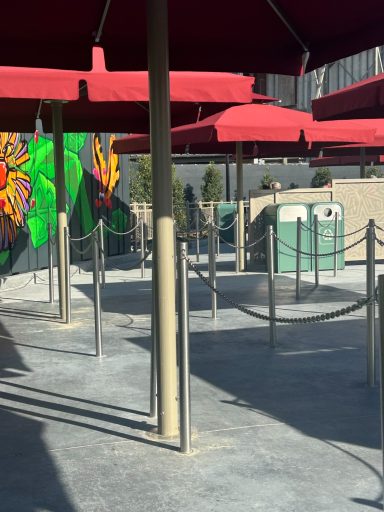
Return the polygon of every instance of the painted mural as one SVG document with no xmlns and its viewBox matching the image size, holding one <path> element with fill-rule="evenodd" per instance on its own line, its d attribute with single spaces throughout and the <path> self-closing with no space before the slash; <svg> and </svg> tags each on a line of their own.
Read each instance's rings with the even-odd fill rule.
<svg viewBox="0 0 384 512">
<path fill-rule="evenodd" d="M 120 178 L 119 161 L 119 156 L 113 153 L 111 149 L 113 141 L 116 139 L 115 135 L 111 135 L 109 139 L 109 143 L 108 162 L 106 162 L 103 152 L 100 135 L 98 132 L 93 135 L 93 142 L 92 146 L 93 150 L 93 156 L 94 166 L 93 173 L 99 184 L 99 192 L 98 197 L 95 201 L 96 206 L 101 207 L 103 203 L 107 208 L 111 209 L 112 205 L 111 196 Z"/>
</svg>

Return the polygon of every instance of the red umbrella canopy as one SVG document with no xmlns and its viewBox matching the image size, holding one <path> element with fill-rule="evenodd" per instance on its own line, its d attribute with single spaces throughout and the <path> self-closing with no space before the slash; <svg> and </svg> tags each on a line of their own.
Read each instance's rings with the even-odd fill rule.
<svg viewBox="0 0 384 512">
<path fill-rule="evenodd" d="M 148 98 L 148 72 L 108 72 L 105 68 L 102 48 L 93 48 L 94 64 L 92 71 L 86 72 L 63 70 L 5 67 L 0 67 L 0 130 L 33 131 L 37 112 L 42 119 L 47 132 L 51 130 L 51 109 L 40 99 L 61 100 L 68 101 L 63 110 L 63 121 L 64 131 L 149 131 Z M 171 114 L 173 125 L 191 122 L 220 110 L 231 104 L 258 101 L 273 101 L 276 99 L 252 93 L 254 78 L 227 73 L 181 72 L 170 72 L 170 93 L 172 104 Z"/>
<path fill-rule="evenodd" d="M 373 139 L 370 143 L 339 145 L 336 145 L 332 147 L 323 147 L 323 156 L 357 156 L 361 154 L 361 150 L 363 149 L 366 155 L 379 155 L 384 153 L 384 119 L 358 119 L 357 123 L 362 126 L 375 129 L 375 134 Z"/>
<path fill-rule="evenodd" d="M 317 120 L 344 119 L 384 118 L 384 72 L 365 80 L 361 81 L 312 101 L 313 118 Z"/>
<path fill-rule="evenodd" d="M 382 0 L 365 0 L 365 3 L 328 0 L 316 3 L 303 0 L 241 0 L 235 3 L 216 0 L 196 0 L 186 3 L 179 0 L 168 0 L 169 24 L 170 69 L 183 70 L 258 71 L 299 75 L 302 71 L 303 54 L 309 52 L 307 70 L 315 69 L 323 64 L 384 43 Z M 1 62 L 7 65 L 89 70 L 91 66 L 91 48 L 98 39 L 106 50 L 108 68 L 112 70 L 138 70 L 147 68 L 146 25 L 146 1 L 129 2 L 122 0 L 69 0 L 52 5 L 52 0 L 41 0 L 37 2 L 23 2 L 21 15 L 17 17 L 17 26 L 11 22 L 4 23 L 0 35 L 0 46 L 10 50 L 2 53 Z M 6 1 L 2 7 L 2 18 L 9 21 L 15 19 L 15 4 Z"/>
<path fill-rule="evenodd" d="M 267 154 L 271 156 L 279 156 L 306 153 L 317 148 L 317 153 L 326 140 L 329 144 L 344 141 L 356 141 L 365 142 L 373 140 L 375 129 L 360 126 L 357 122 L 337 121 L 322 123 L 314 122 L 310 114 L 280 107 L 265 105 L 248 104 L 233 107 L 209 117 L 197 123 L 178 127 L 171 130 L 172 147 L 174 152 L 184 152 L 186 148 L 189 153 L 235 153 L 235 142 L 243 142 L 245 154 L 253 154 L 261 157 Z M 122 138 L 114 142 L 114 151 L 118 153 L 137 153 L 149 151 L 149 135 Z"/>
<path fill-rule="evenodd" d="M 333 157 L 329 157 L 313 158 L 309 163 L 310 168 L 328 167 L 339 166 L 360 166 L 361 162 L 359 157 L 353 156 L 335 156 Z M 364 160 L 364 165 L 380 165 L 384 164 L 384 155 L 373 155 L 371 156 L 366 156 Z"/>
</svg>

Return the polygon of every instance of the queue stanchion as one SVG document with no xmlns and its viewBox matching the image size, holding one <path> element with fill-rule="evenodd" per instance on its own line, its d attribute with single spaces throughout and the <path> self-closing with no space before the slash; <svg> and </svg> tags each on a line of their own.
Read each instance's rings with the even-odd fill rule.
<svg viewBox="0 0 384 512">
<path fill-rule="evenodd" d="M 70 240 L 69 229 L 66 225 L 64 228 L 64 247 L 65 269 L 65 283 L 66 291 L 65 314 L 65 321 L 67 324 L 71 323 L 71 282 L 70 271 Z"/>
<path fill-rule="evenodd" d="M 275 240 L 272 226 L 268 224 L 266 236 L 267 252 L 268 280 L 269 309 L 269 316 L 271 319 L 269 322 L 269 340 L 271 348 L 276 346 L 276 324 L 273 319 L 275 316 L 275 284 L 274 261 L 274 242 Z"/>
<path fill-rule="evenodd" d="M 208 255 L 209 259 L 208 263 L 209 273 L 209 279 L 210 285 L 216 288 L 216 262 L 215 239 L 215 233 L 214 226 L 211 220 L 208 225 Z M 217 297 L 215 292 L 211 289 L 211 300 L 212 318 L 215 319 L 217 318 Z"/>
<path fill-rule="evenodd" d="M 100 245 L 99 249 L 100 259 L 99 258 L 100 264 L 101 282 L 103 289 L 105 286 L 105 261 L 104 240 L 104 226 L 103 219 L 99 219 L 99 235 Z"/>
<path fill-rule="evenodd" d="M 372 301 L 366 306 L 367 324 L 367 383 L 369 387 L 373 387 L 375 383 L 375 305 L 374 301 Z M 376 240 L 375 229 L 375 223 L 374 219 L 370 219 L 366 233 L 366 259 L 367 263 L 366 272 L 366 283 L 367 297 L 373 297 L 375 292 L 375 244 Z"/>
<path fill-rule="evenodd" d="M 141 278 L 145 278 L 145 259 L 144 261 L 145 253 L 145 243 L 144 224 L 142 216 L 139 223 L 140 225 L 140 247 L 141 267 Z"/>
<path fill-rule="evenodd" d="M 381 432 L 382 477 L 382 490 L 384 493 L 384 275 L 379 275 L 378 280 L 378 290 L 379 312 L 380 338 L 380 353 L 379 351 L 380 357 L 380 406 Z"/>
<path fill-rule="evenodd" d="M 196 261 L 199 262 L 200 250 L 200 210 L 199 206 L 197 206 L 196 213 Z"/>
<path fill-rule="evenodd" d="M 52 303 L 54 302 L 54 286 L 53 263 L 53 259 L 52 236 L 52 224 L 48 223 L 48 268 L 49 290 L 49 302 Z"/>
<path fill-rule="evenodd" d="M 157 348 L 156 325 L 155 287 L 155 283 L 154 274 L 155 270 L 153 267 L 152 272 L 152 303 L 151 326 L 151 347 L 150 370 L 150 411 L 149 416 L 152 418 L 156 418 L 158 413 L 157 402 Z"/>
<path fill-rule="evenodd" d="M 319 229 L 318 216 L 316 213 L 314 216 L 314 241 L 315 263 L 315 285 L 318 286 L 319 284 Z"/>
<path fill-rule="evenodd" d="M 100 242 L 98 239 L 98 233 L 96 230 L 92 235 L 92 242 L 93 264 L 93 276 L 94 298 L 94 309 L 95 333 L 96 357 L 103 357 L 102 346 L 102 336 L 101 313 L 100 288 L 99 275 L 99 246 Z"/>
<path fill-rule="evenodd" d="M 335 217 L 334 236 L 334 271 L 333 273 L 334 277 L 337 277 L 338 257 L 337 250 L 338 252 L 338 221 L 339 219 L 338 212 L 335 212 Z"/>
<path fill-rule="evenodd" d="M 301 293 L 301 258 L 302 236 L 302 232 L 301 217 L 297 217 L 297 228 L 296 251 L 296 299 L 300 301 Z"/>
<path fill-rule="evenodd" d="M 189 334 L 189 317 L 188 264 L 186 258 L 188 255 L 188 244 L 185 242 L 178 242 L 178 311 L 179 355 L 179 382 L 180 404 L 180 451 L 183 453 L 191 453 L 191 404 L 190 391 Z"/>
<path fill-rule="evenodd" d="M 239 249 L 240 245 L 239 240 L 239 230 L 238 213 L 236 213 L 235 216 L 234 232 L 235 252 L 235 272 L 239 274 L 240 268 L 240 264 Z"/>
</svg>

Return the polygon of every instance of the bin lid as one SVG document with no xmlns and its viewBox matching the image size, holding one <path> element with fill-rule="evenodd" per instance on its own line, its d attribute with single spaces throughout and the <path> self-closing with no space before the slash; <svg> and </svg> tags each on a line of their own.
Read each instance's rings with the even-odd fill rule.
<svg viewBox="0 0 384 512">
<path fill-rule="evenodd" d="M 281 203 L 279 204 L 268 205 L 263 211 L 268 215 L 272 215 L 278 217 L 279 222 L 296 222 L 298 217 L 301 217 L 302 222 L 306 222 L 308 218 L 308 204 L 292 203 Z"/>
</svg>

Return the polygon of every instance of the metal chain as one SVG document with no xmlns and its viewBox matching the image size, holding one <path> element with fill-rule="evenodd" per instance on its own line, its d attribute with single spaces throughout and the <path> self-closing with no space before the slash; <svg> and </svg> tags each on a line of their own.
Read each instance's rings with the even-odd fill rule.
<svg viewBox="0 0 384 512">
<path fill-rule="evenodd" d="M 384 241 L 379 239 L 379 237 L 378 239 L 376 235 L 375 239 L 379 245 L 383 247 L 384 245 Z"/>
<path fill-rule="evenodd" d="M 240 304 L 231 299 L 212 285 L 210 283 L 208 278 L 204 276 L 201 272 L 185 254 L 183 258 L 187 261 L 189 266 L 208 287 L 228 303 L 240 311 L 250 316 L 266 321 L 271 321 L 276 323 L 293 324 L 298 324 L 315 323 L 332 319 L 349 314 L 362 308 L 376 299 L 372 297 L 361 299 L 345 307 L 335 311 L 318 315 L 303 317 L 288 318 L 286 317 L 271 317 L 268 315 L 263 315 Z"/>
<path fill-rule="evenodd" d="M 116 235 L 120 236 L 124 236 L 129 234 L 136 230 L 139 226 L 140 225 L 138 222 L 138 224 L 128 231 L 126 232 L 118 232 L 114 230 L 105 224 L 104 225 L 105 229 L 110 232 Z"/>
<path fill-rule="evenodd" d="M 149 256 L 152 252 L 151 250 L 147 250 L 145 256 L 135 263 L 135 264 L 125 268 L 121 268 L 114 265 L 108 265 L 108 269 L 111 270 L 115 270 L 126 271 L 134 269 L 141 265 Z"/>
<path fill-rule="evenodd" d="M 384 231 L 384 228 L 381 227 L 376 224 L 375 223 L 375 228 L 379 229 L 380 231 Z"/>
<path fill-rule="evenodd" d="M 223 228 L 216 225 L 217 224 L 212 223 L 212 227 L 217 230 L 220 231 L 224 231 L 229 229 L 234 226 L 234 225 L 237 221 L 237 220 L 236 216 L 232 223 L 228 226 Z"/>
<path fill-rule="evenodd" d="M 54 238 L 50 236 L 48 236 L 48 240 L 53 246 L 56 245 L 56 237 Z"/>
<path fill-rule="evenodd" d="M 285 241 L 280 238 L 274 233 L 273 234 L 273 235 L 276 239 L 278 241 L 288 248 L 294 251 L 306 256 L 317 257 L 326 257 L 331 256 L 336 254 L 340 254 L 354 247 L 363 242 L 366 238 L 366 236 L 363 237 L 350 245 L 336 251 L 334 251 L 327 253 L 320 253 L 318 254 L 310 252 L 307 252 L 300 250 L 289 244 Z"/>
<path fill-rule="evenodd" d="M 80 255 L 84 255 L 85 253 L 89 251 L 92 245 L 92 243 L 89 243 L 87 247 L 83 250 L 78 249 L 73 243 L 73 240 L 71 239 L 69 239 L 72 249 Z"/>
<path fill-rule="evenodd" d="M 219 235 L 220 240 L 232 247 L 238 249 L 247 249 L 252 247 L 256 245 L 266 238 L 266 234 L 264 234 L 261 238 L 257 240 L 250 244 L 244 246 L 240 246 L 240 247 L 227 241 L 220 236 L 222 235 Z"/>
<path fill-rule="evenodd" d="M 356 231 L 341 235 L 328 234 L 327 232 L 326 236 L 328 238 L 343 238 L 351 236 L 358 233 L 362 231 L 368 227 L 368 224 L 357 230 Z M 301 223 L 302 227 L 304 227 L 307 231 L 311 231 L 313 233 L 318 235 L 322 235 L 322 233 L 317 232 L 304 224 L 305 223 Z"/>
<path fill-rule="evenodd" d="M 72 242 L 76 242 L 84 240 L 90 237 L 94 232 L 98 230 L 100 225 L 98 223 L 93 230 L 83 237 L 77 238 L 73 238 L 69 237 L 70 241 Z"/>
</svg>

